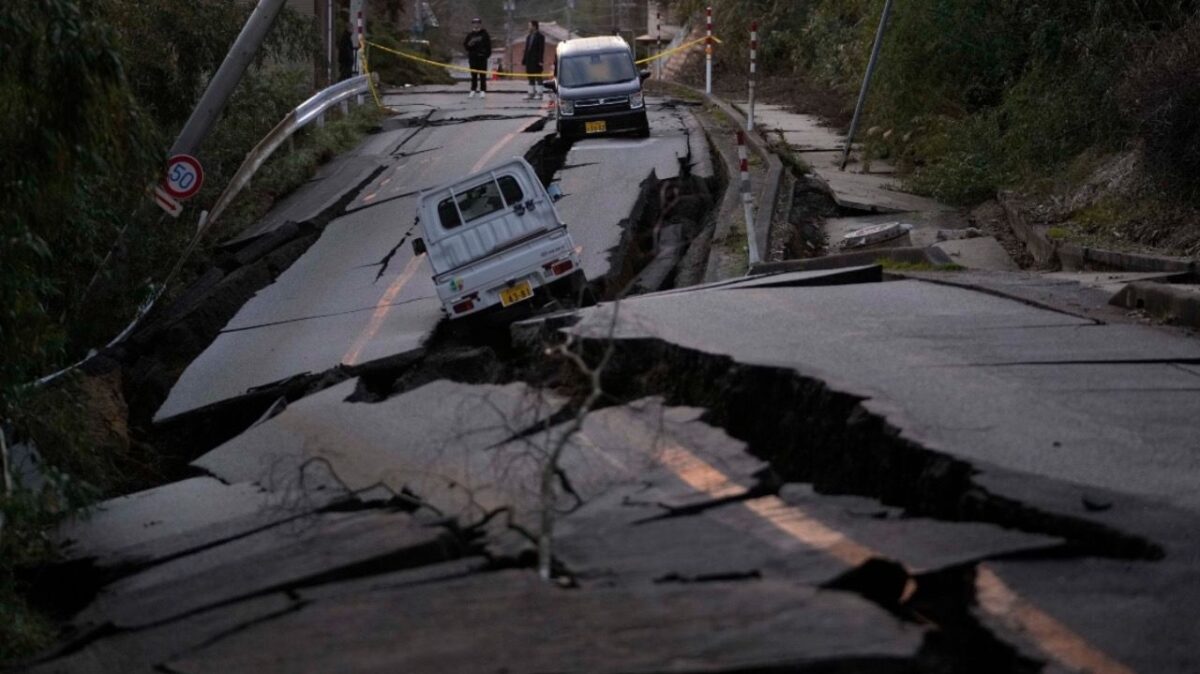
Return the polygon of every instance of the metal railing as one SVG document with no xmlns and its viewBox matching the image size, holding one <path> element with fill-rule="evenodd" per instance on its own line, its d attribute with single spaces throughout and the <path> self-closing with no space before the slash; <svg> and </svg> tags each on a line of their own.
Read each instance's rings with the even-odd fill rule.
<svg viewBox="0 0 1200 674">
<path fill-rule="evenodd" d="M 275 150 L 299 130 L 316 119 L 318 125 L 323 125 L 325 112 L 337 105 L 346 105 L 351 98 L 360 98 L 370 90 L 369 75 L 360 75 L 335 84 L 319 92 L 300 104 L 280 121 L 247 155 L 240 167 L 206 216 L 202 216 L 196 237 L 200 238 L 219 218 Z"/>
</svg>

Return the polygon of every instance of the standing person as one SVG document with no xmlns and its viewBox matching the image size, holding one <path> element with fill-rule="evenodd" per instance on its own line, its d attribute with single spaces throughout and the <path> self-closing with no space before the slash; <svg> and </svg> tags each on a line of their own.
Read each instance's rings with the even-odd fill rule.
<svg viewBox="0 0 1200 674">
<path fill-rule="evenodd" d="M 487 68 L 492 49 L 490 35 L 482 26 L 481 19 L 477 17 L 472 19 L 472 30 L 467 34 L 463 44 L 468 56 L 468 63 L 471 70 L 471 89 L 468 97 L 475 97 L 477 89 L 481 98 L 486 97 L 487 85 Z"/>
<path fill-rule="evenodd" d="M 353 76 L 354 53 L 355 49 L 350 30 L 346 27 L 339 38 L 338 47 L 339 73 L 341 81 Z"/>
<path fill-rule="evenodd" d="M 545 45 L 545 39 L 539 28 L 539 22 L 532 19 L 529 23 L 529 32 L 525 38 L 523 64 L 528 74 L 529 92 L 526 100 L 542 99 L 543 95 L 542 88 L 542 79 L 539 75 L 543 72 L 543 57 Z"/>
</svg>

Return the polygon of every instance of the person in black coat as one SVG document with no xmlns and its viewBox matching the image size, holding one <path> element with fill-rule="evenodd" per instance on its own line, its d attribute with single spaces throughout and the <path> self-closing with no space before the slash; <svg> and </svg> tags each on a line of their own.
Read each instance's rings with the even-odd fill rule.
<svg viewBox="0 0 1200 674">
<path fill-rule="evenodd" d="M 524 67 L 529 74 L 528 78 L 530 90 L 527 99 L 539 99 L 543 98 L 542 79 L 539 75 L 543 72 L 543 64 L 545 44 L 545 38 L 539 29 L 539 22 L 534 20 L 529 23 L 530 28 L 525 40 L 523 62 Z"/>
<path fill-rule="evenodd" d="M 490 35 L 482 26 L 481 19 L 477 17 L 472 20 L 472 30 L 467 34 L 463 44 L 468 56 L 468 63 L 471 70 L 471 89 L 468 97 L 474 97 L 477 89 L 481 98 L 486 96 L 488 63 L 492 50 Z"/>
<path fill-rule="evenodd" d="M 338 44 L 338 51 L 339 71 L 340 79 L 343 80 L 353 76 L 355 53 L 355 47 L 353 39 L 349 29 L 343 29 Z"/>
</svg>

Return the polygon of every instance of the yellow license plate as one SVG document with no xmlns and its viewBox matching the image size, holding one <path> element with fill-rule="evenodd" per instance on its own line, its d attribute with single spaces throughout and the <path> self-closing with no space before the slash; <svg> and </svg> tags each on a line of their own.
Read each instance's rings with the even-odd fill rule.
<svg viewBox="0 0 1200 674">
<path fill-rule="evenodd" d="M 607 128 L 606 121 L 602 120 L 598 121 L 585 122 L 585 133 L 590 134 L 606 132 Z"/>
<path fill-rule="evenodd" d="M 530 281 L 524 281 L 513 286 L 500 291 L 500 299 L 503 307 L 507 307 L 533 297 L 533 290 Z"/>
</svg>

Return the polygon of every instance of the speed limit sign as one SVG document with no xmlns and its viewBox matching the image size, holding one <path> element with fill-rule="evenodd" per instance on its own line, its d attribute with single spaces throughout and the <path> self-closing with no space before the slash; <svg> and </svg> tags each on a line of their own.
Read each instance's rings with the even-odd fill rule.
<svg viewBox="0 0 1200 674">
<path fill-rule="evenodd" d="M 199 161 L 191 155 L 180 154 L 172 157 L 168 160 L 166 179 L 164 185 L 165 190 L 173 197 L 179 200 L 185 200 L 198 193 L 203 183 L 203 170 Z"/>
</svg>

